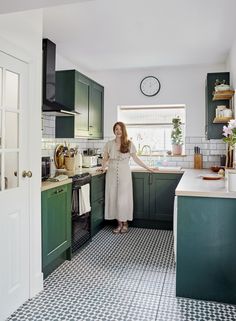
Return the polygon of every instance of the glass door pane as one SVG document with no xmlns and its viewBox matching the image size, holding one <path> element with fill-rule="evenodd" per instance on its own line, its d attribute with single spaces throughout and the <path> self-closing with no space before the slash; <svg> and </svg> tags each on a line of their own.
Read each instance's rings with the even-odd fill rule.
<svg viewBox="0 0 236 321">
<path fill-rule="evenodd" d="M 18 113 L 14 112 L 6 112 L 5 115 L 5 148 L 18 148 L 19 146 L 18 140 L 19 134 L 18 135 L 19 129 L 18 131 L 19 125 L 19 117 Z"/>
<path fill-rule="evenodd" d="M 6 189 L 15 188 L 19 186 L 19 174 L 18 176 L 19 170 L 19 165 L 18 167 L 19 161 L 18 162 L 19 156 L 19 152 L 8 152 L 6 153 L 5 154 L 5 160 L 4 164 L 5 166 L 4 174 L 5 172 L 4 181 L 4 189 Z"/>
<path fill-rule="evenodd" d="M 2 105 L 2 77 L 3 73 L 2 68 L 0 68 L 0 108 Z"/>
<path fill-rule="evenodd" d="M 19 103 L 19 75 L 13 72 L 6 70 L 6 75 L 5 88 L 5 97 L 6 107 L 9 108 L 14 109 L 18 109 Z"/>
</svg>

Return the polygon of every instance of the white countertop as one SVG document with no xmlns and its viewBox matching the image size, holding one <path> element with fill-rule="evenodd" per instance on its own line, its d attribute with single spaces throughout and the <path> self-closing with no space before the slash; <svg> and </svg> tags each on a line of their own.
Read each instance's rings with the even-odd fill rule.
<svg viewBox="0 0 236 321">
<path fill-rule="evenodd" d="M 227 182 L 224 178 L 217 180 L 204 180 L 201 175 L 212 174 L 210 170 L 185 169 L 182 177 L 176 189 L 176 196 L 193 196 L 208 197 L 231 198 L 236 198 L 236 192 L 228 192 L 227 187 Z"/>
</svg>

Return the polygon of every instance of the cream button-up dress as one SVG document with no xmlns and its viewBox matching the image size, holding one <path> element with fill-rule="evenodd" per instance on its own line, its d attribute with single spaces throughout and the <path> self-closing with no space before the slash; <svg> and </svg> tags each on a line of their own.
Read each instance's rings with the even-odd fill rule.
<svg viewBox="0 0 236 321">
<path fill-rule="evenodd" d="M 133 143 L 131 141 L 130 152 L 126 153 L 122 153 L 116 148 L 116 144 L 115 139 L 107 142 L 104 148 L 104 152 L 108 153 L 109 157 L 108 164 L 108 169 L 106 175 L 105 198 L 105 219 L 110 220 L 116 219 L 120 221 L 129 221 L 133 220 L 133 200 L 132 177 L 129 162 L 132 153 L 136 153 L 136 149 Z"/>
</svg>

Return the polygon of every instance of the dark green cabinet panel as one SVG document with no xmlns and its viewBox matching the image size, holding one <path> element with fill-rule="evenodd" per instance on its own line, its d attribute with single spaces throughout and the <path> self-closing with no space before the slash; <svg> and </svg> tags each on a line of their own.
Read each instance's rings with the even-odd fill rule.
<svg viewBox="0 0 236 321">
<path fill-rule="evenodd" d="M 79 109 L 80 114 L 75 116 L 75 137 L 88 137 L 89 133 L 89 115 L 90 93 L 90 80 L 78 73 L 76 73 L 75 89 L 75 105 L 77 108 L 78 111 Z"/>
<path fill-rule="evenodd" d="M 79 114 L 72 117 L 56 117 L 56 137 L 72 138 L 77 137 L 87 137 L 93 139 L 103 138 L 103 117 L 104 95 L 104 87 L 98 84 L 84 75 L 75 70 L 68 70 L 64 71 L 56 71 L 56 78 L 57 84 L 56 97 L 57 101 L 68 105 L 72 110 L 76 110 Z"/>
<path fill-rule="evenodd" d="M 176 296 L 185 297 L 203 300 L 215 301 L 236 304 L 236 258 L 235 254 L 236 242 L 236 235 L 235 231 L 236 223 L 236 203 L 235 199 L 204 197 L 178 196 L 177 244 L 177 264 L 176 287 Z"/>
<path fill-rule="evenodd" d="M 168 221 L 173 222 L 173 210 L 175 191 L 176 188 L 182 175 L 176 174 L 150 174 L 152 180 L 150 186 L 150 218 L 159 220 L 164 221 Z"/>
<path fill-rule="evenodd" d="M 58 258 L 65 251 L 70 248 L 71 244 L 71 184 L 67 184 L 58 187 L 50 189 L 46 191 L 42 192 L 42 253 L 43 269 Z"/>
<path fill-rule="evenodd" d="M 91 96 L 89 110 L 89 134 L 91 138 L 103 138 L 103 116 L 104 96 L 104 88 L 96 83 L 92 83 L 91 86 Z"/>
<path fill-rule="evenodd" d="M 135 172 L 137 173 L 132 173 L 133 179 L 133 187 L 134 209 L 134 220 L 133 225 L 142 227 L 165 228 L 171 229 L 173 222 L 173 210 L 175 191 L 182 174 L 150 173 L 139 173 Z"/>
<path fill-rule="evenodd" d="M 134 219 L 149 219 L 149 197 L 150 199 L 149 185 L 150 177 L 149 173 L 134 173 L 133 171 L 132 175 L 133 183 L 133 188 L 134 208 Z"/>
<path fill-rule="evenodd" d="M 228 72 L 220 72 L 216 73 L 209 73 L 207 74 L 206 85 L 206 112 L 205 119 L 206 123 L 205 127 L 206 133 L 206 138 L 209 139 L 222 139 L 223 125 L 225 124 L 221 124 L 213 123 L 215 116 L 216 109 L 218 105 L 224 105 L 229 106 L 229 100 L 219 100 L 213 101 L 213 95 L 215 84 L 216 79 L 219 79 L 221 81 L 225 80 L 227 84 L 230 84 L 230 73 Z"/>
<path fill-rule="evenodd" d="M 91 236 L 93 236 L 103 227 L 104 223 L 104 214 L 105 194 L 105 174 L 101 174 L 99 175 L 93 176 L 91 182 Z"/>
</svg>

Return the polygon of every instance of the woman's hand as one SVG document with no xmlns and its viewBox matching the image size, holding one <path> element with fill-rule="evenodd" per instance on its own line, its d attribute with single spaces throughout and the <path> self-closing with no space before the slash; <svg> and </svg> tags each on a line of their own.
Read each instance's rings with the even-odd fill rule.
<svg viewBox="0 0 236 321">
<path fill-rule="evenodd" d="M 96 169 L 96 172 L 100 172 L 105 173 L 106 171 L 106 169 L 105 169 L 101 167 L 101 168 Z"/>
</svg>

